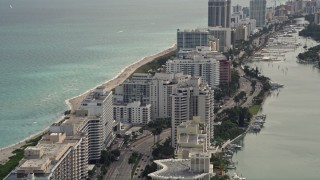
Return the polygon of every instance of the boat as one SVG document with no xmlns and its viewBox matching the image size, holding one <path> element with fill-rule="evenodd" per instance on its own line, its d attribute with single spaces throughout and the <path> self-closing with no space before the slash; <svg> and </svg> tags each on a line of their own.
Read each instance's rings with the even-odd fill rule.
<svg viewBox="0 0 320 180">
<path fill-rule="evenodd" d="M 242 148 L 243 147 L 237 144 L 231 144 L 231 147 L 235 149 L 239 149 L 238 150 Z"/>
<path fill-rule="evenodd" d="M 272 90 L 273 90 L 284 87 L 284 85 L 282 84 L 277 83 L 270 81 L 270 85 Z"/>
<path fill-rule="evenodd" d="M 242 176 L 237 175 L 237 173 L 234 173 L 233 177 L 232 175 L 232 180 L 246 180 L 246 178 L 244 177 L 240 177 Z"/>
</svg>

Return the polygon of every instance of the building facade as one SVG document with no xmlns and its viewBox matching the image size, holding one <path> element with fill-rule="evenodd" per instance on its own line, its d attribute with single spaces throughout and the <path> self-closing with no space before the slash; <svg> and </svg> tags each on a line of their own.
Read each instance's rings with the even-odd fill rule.
<svg viewBox="0 0 320 180">
<path fill-rule="evenodd" d="M 209 33 L 212 37 L 213 36 L 219 40 L 219 51 L 222 52 L 227 52 L 231 47 L 231 28 L 215 27 L 209 27 Z"/>
<path fill-rule="evenodd" d="M 199 76 L 203 78 L 211 87 L 218 86 L 220 78 L 219 77 L 219 61 L 213 58 L 203 56 L 200 54 L 193 54 L 190 56 L 185 57 L 185 59 L 181 59 L 177 58 L 178 59 L 168 60 L 166 63 L 166 72 L 171 73 L 175 73 L 182 72 L 189 75 L 194 76 Z"/>
<path fill-rule="evenodd" d="M 89 152 L 89 162 L 92 163 L 99 161 L 101 156 L 101 150 L 106 146 L 108 147 L 111 143 L 115 136 L 113 132 L 113 127 L 114 121 L 113 117 L 112 96 L 112 92 L 107 91 L 104 87 L 97 87 L 93 92 L 89 93 L 85 99 L 82 102 L 79 108 L 75 113 L 77 117 L 82 117 L 86 119 L 86 125 L 82 127 L 84 132 L 85 130 L 88 134 L 89 148 L 88 146 Z"/>
<path fill-rule="evenodd" d="M 220 69 L 220 85 L 228 85 L 231 81 L 231 61 L 226 59 L 221 59 L 220 61 L 219 59 Z"/>
<path fill-rule="evenodd" d="M 256 26 L 259 27 L 264 27 L 266 23 L 266 0 L 250 0 L 250 18 L 256 20 Z"/>
<path fill-rule="evenodd" d="M 177 33 L 177 51 L 178 53 L 180 49 L 194 49 L 198 46 L 208 46 L 209 42 L 209 34 L 207 30 L 205 29 L 199 29 L 183 30 L 179 30 L 178 28 Z"/>
<path fill-rule="evenodd" d="M 230 23 L 231 7 L 231 0 L 209 0 L 208 3 L 208 26 L 213 27 L 219 26 L 224 27 L 230 27 Z"/>
<path fill-rule="evenodd" d="M 247 41 L 249 37 L 248 27 L 244 25 L 238 25 L 240 26 L 236 26 L 232 28 L 232 42 L 234 45 L 236 41 L 242 40 Z"/>
<path fill-rule="evenodd" d="M 183 82 L 190 77 L 179 72 L 180 73 L 157 73 L 153 76 L 150 74 L 139 73 L 135 73 L 131 79 L 126 81 L 121 85 L 116 88 L 114 97 L 113 102 L 114 105 L 122 105 L 129 101 L 131 104 L 133 99 L 144 99 L 145 103 L 141 103 L 141 107 L 150 104 L 151 106 L 151 120 L 155 120 L 159 118 L 170 118 L 172 113 L 171 112 L 171 96 L 173 89 L 181 82 Z M 123 90 L 125 86 L 128 90 Z M 139 76 L 141 78 L 136 78 Z M 131 90 L 131 92 L 127 92 Z"/>
<path fill-rule="evenodd" d="M 194 116 L 200 116 L 200 120 L 207 128 L 208 136 L 210 140 L 213 138 L 214 130 L 213 126 L 214 114 L 213 110 L 214 106 L 214 92 L 212 88 L 208 84 L 203 82 L 201 78 L 192 78 L 186 82 L 180 84 L 175 90 L 172 95 L 172 117 L 171 115 L 172 123 L 171 133 L 172 141 L 172 146 L 176 148 L 177 138 L 177 128 L 181 123 L 185 122 L 190 119 Z"/>
<path fill-rule="evenodd" d="M 150 104 L 144 105 L 140 104 L 142 103 L 138 101 L 134 101 L 136 102 L 125 104 L 121 104 L 113 105 L 113 116 L 116 121 L 120 121 L 122 123 L 128 123 L 138 125 L 147 125 L 151 120 L 151 106 Z"/>
</svg>

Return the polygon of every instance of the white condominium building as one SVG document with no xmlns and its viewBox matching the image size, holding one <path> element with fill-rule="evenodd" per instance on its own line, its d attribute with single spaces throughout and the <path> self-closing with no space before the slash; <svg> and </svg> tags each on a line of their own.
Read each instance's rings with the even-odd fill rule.
<svg viewBox="0 0 320 180">
<path fill-rule="evenodd" d="M 127 79 L 124 83 L 120 85 L 115 88 L 115 94 L 114 103 L 131 103 L 135 101 L 139 101 L 143 104 L 150 104 L 150 85 L 152 77 L 152 75 L 147 73 L 134 73 L 131 79 Z"/>
<path fill-rule="evenodd" d="M 200 116 L 201 123 L 204 123 L 207 128 L 209 142 L 213 138 L 213 134 L 214 128 L 213 130 L 214 112 L 213 110 L 214 106 L 214 91 L 207 84 L 202 81 L 200 77 L 198 78 L 192 78 L 187 81 L 183 83 L 180 83 L 178 87 L 173 91 L 172 98 L 172 117 L 171 115 L 172 123 L 172 146 L 176 148 L 177 138 L 177 128 L 181 123 L 185 122 L 190 119 L 194 116 Z"/>
<path fill-rule="evenodd" d="M 142 106 L 146 105 L 151 104 L 151 119 L 154 120 L 158 118 L 167 118 L 171 117 L 171 102 L 170 95 L 172 94 L 172 90 L 176 87 L 178 83 L 186 80 L 189 76 L 182 73 L 157 73 L 153 76 L 149 74 L 143 73 L 135 73 L 131 79 L 126 81 L 120 86 L 116 87 L 113 102 L 114 105 L 124 104 L 131 103 L 135 101 L 140 101 Z M 120 118 L 115 116 L 118 120 Z"/>
<path fill-rule="evenodd" d="M 140 101 L 134 101 L 136 102 L 125 104 L 117 104 L 113 105 L 113 116 L 116 121 L 119 121 L 123 123 L 127 123 L 139 125 L 147 125 L 151 120 L 151 105 L 149 104 L 146 105 L 142 105 Z"/>
<path fill-rule="evenodd" d="M 112 93 L 107 91 L 104 87 L 98 87 L 85 98 L 82 102 L 80 108 L 76 112 L 76 116 L 85 118 L 87 123 L 84 127 L 84 131 L 87 131 L 88 135 L 89 145 L 89 162 L 95 162 L 99 161 L 101 154 L 101 150 L 106 146 L 108 147 L 111 143 L 115 136 L 113 132 L 113 125 L 114 121 L 113 116 L 112 97 Z"/>
<path fill-rule="evenodd" d="M 219 68 L 220 68 L 219 63 L 215 58 L 205 56 L 199 53 L 195 53 L 185 57 L 184 59 L 180 58 L 177 58 L 172 60 L 168 60 L 166 63 L 166 71 L 169 73 L 175 73 L 182 72 L 186 74 L 190 75 L 194 77 L 198 76 L 203 78 L 211 87 L 218 86 L 220 77 Z"/>
<path fill-rule="evenodd" d="M 173 91 L 178 85 L 180 83 L 184 82 L 190 78 L 192 76 L 188 75 L 183 75 L 183 73 L 156 73 L 153 77 L 150 91 L 151 95 L 150 94 L 151 99 L 152 117 L 155 118 L 167 118 L 171 117 L 172 106 L 171 95 Z"/>
</svg>

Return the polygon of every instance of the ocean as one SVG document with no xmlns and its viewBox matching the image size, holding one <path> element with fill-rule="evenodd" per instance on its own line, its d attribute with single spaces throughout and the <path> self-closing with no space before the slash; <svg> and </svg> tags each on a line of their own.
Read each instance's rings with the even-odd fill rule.
<svg viewBox="0 0 320 180">
<path fill-rule="evenodd" d="M 205 27 L 207 23 L 207 0 L 201 0 L 164 0 L 160 1 L 150 0 L 106 0 L 95 0 L 91 1 L 83 0 L 5 0 L 0 2 L 0 120 L 0 148 L 17 142 L 43 129 L 61 117 L 64 111 L 68 109 L 64 101 L 69 98 L 76 96 L 114 77 L 125 67 L 147 56 L 163 50 L 175 44 L 177 28 L 186 28 Z"/>
</svg>

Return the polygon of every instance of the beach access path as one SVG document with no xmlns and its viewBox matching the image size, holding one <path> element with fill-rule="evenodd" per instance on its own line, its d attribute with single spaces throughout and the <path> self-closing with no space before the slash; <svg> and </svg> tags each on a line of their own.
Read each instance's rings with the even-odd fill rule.
<svg viewBox="0 0 320 180">
<path fill-rule="evenodd" d="M 117 75 L 112 79 L 98 86 L 102 86 L 104 87 L 108 90 L 110 91 L 120 84 L 121 84 L 133 73 L 140 67 L 160 57 L 176 51 L 176 45 L 174 44 L 169 48 L 150 56 L 145 57 L 121 70 L 119 74 Z M 5 164 L 9 159 L 9 157 L 15 155 L 11 152 L 13 151 L 20 148 L 27 143 L 25 142 L 32 139 L 46 132 L 48 128 L 47 128 L 42 131 L 35 134 L 23 140 L 9 146 L 2 148 L 0 148 L 0 164 Z M 80 95 L 65 101 L 66 103 L 69 107 L 71 111 L 72 112 L 73 112 L 80 107 L 81 102 L 82 102 L 89 92 L 96 88 L 96 87 L 92 89 L 91 89 Z"/>
</svg>

